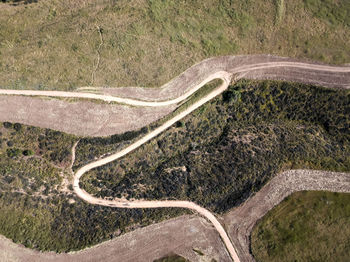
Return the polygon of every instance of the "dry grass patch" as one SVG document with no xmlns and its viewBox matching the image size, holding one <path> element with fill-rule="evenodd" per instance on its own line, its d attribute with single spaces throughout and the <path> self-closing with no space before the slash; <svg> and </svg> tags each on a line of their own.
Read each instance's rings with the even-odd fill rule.
<svg viewBox="0 0 350 262">
<path fill-rule="evenodd" d="M 350 61 L 350 40 L 349 27 L 346 16 L 349 4 L 345 0 L 339 1 L 335 4 L 308 0 L 284 1 L 271 0 L 267 1 L 256 0 L 234 1 L 225 0 L 187 1 L 164 1 L 158 0 L 118 1 L 102 0 L 75 1 L 71 0 L 65 1 L 54 0 L 16 6 L 0 5 L 0 87 L 6 88 L 57 89 L 71 89 L 92 84 L 96 86 L 157 86 L 168 81 L 195 63 L 207 57 L 231 54 L 247 54 L 266 53 L 319 60 L 332 63 L 342 63 Z M 322 9 L 334 14 L 336 22 L 332 23 L 324 17 Z M 101 35 L 104 41 L 101 46 Z M 98 55 L 100 59 L 97 64 Z"/>
</svg>

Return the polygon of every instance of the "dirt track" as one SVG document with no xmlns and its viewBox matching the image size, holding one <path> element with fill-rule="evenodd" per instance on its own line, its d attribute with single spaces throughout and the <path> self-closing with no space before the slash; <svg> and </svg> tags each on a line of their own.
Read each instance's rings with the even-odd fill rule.
<svg viewBox="0 0 350 262">
<path fill-rule="evenodd" d="M 0 96 L 0 122 L 8 121 L 57 130 L 81 136 L 105 136 L 138 129 L 151 123 L 168 114 L 174 110 L 176 106 L 162 107 L 133 107 L 125 105 L 102 103 L 96 103 L 89 101 L 78 101 L 70 102 L 53 98 L 45 99 L 37 97 L 21 96 Z"/>
<path fill-rule="evenodd" d="M 219 234 L 232 258 L 236 262 L 240 261 L 225 230 L 213 214 L 208 210 L 188 201 L 128 201 L 119 199 L 109 200 L 97 198 L 89 194 L 80 188 L 79 183 L 80 178 L 87 172 L 92 169 L 106 164 L 116 160 L 124 156 L 139 147 L 164 131 L 178 121 L 190 113 L 226 90 L 231 80 L 230 74 L 221 72 L 215 74 L 215 78 L 220 77 L 224 81 L 221 85 L 209 94 L 180 113 L 140 139 L 119 152 L 86 165 L 80 168 L 74 175 L 73 188 L 78 197 L 92 204 L 123 208 L 149 208 L 172 207 L 179 207 L 193 210 L 205 217 L 211 222 Z M 200 83 L 200 87 L 204 85 L 206 83 Z"/>
<path fill-rule="evenodd" d="M 270 57 L 272 61 L 258 62 L 254 62 L 246 64 L 237 64 L 231 65 L 233 57 L 220 57 L 206 60 L 192 67 L 179 76 L 162 87 L 158 91 L 159 95 L 163 92 L 170 94 L 173 89 L 179 90 L 174 98 L 164 94 L 161 100 L 154 97 L 155 101 L 151 101 L 134 98 L 130 98 L 114 95 L 98 94 L 82 92 L 51 91 L 31 90 L 22 90 L 0 89 L 0 94 L 9 95 L 41 96 L 56 97 L 81 98 L 101 100 L 108 102 L 115 102 L 134 106 L 157 107 L 167 106 L 177 104 L 187 98 L 198 90 L 205 84 L 216 78 L 220 78 L 226 74 L 237 75 L 236 80 L 245 77 L 250 77 L 256 79 L 262 78 L 266 75 L 274 79 L 293 79 L 293 81 L 298 81 L 318 84 L 328 87 L 335 87 L 350 88 L 350 67 L 322 65 L 318 64 L 290 61 L 284 58 Z M 203 71 L 201 76 L 197 76 L 196 71 Z M 214 68 L 217 63 L 221 65 L 219 68 Z M 203 69 L 210 68 L 209 72 Z M 132 94 L 137 94 L 136 89 Z"/>
<path fill-rule="evenodd" d="M 350 173 L 340 173 L 324 171 L 302 170 L 292 170 L 281 173 L 272 179 L 272 180 L 251 198 L 245 201 L 242 205 L 226 214 L 224 217 L 224 223 L 230 237 L 234 244 L 237 253 L 241 260 L 242 261 L 255 261 L 249 251 L 250 247 L 250 236 L 253 228 L 257 221 L 263 217 L 266 213 L 281 202 L 286 197 L 292 193 L 297 191 L 310 190 L 317 190 L 337 192 L 350 192 Z"/>
<path fill-rule="evenodd" d="M 139 147 L 164 131 L 172 125 L 205 103 L 223 92 L 229 85 L 232 72 L 219 71 L 209 76 L 195 86 L 189 91 L 180 97 L 184 99 L 189 96 L 189 93 L 192 93 L 202 87 L 206 82 L 216 78 L 222 78 L 223 84 L 208 95 L 197 102 L 190 107 L 145 136 L 122 150 L 108 157 L 98 160 L 80 168 L 75 174 L 73 186 L 75 192 L 79 197 L 92 204 L 124 208 L 148 208 L 171 207 L 179 207 L 191 209 L 198 212 L 212 223 L 220 235 L 233 260 L 239 262 L 240 260 L 225 230 L 213 214 L 209 211 L 189 201 L 127 201 L 119 199 L 109 200 L 96 198 L 86 192 L 79 187 L 79 180 L 85 173 L 94 168 L 107 164 L 120 158 Z M 328 70 L 336 74 L 346 72 L 350 72 L 350 68 L 346 67 L 341 67 L 339 68 L 322 65 L 313 65 L 294 62 L 276 63 L 272 62 L 258 65 L 253 65 L 247 67 L 243 66 L 236 70 L 235 73 L 245 72 L 262 68 L 276 67 L 284 66 L 289 67 L 289 66 L 306 70 L 311 67 L 316 71 L 320 71 L 322 72 Z M 171 104 L 173 100 L 180 102 L 176 99 L 163 102 L 159 102 L 162 106 L 165 102 Z M 157 102 L 149 102 L 153 105 Z"/>
<path fill-rule="evenodd" d="M 149 105 L 142 108 L 116 104 L 112 105 L 78 101 L 74 103 L 55 99 L 46 99 L 24 96 L 0 96 L 0 121 L 12 121 L 46 128 L 50 128 L 78 135 L 104 136 L 136 129 L 160 118 L 166 115 L 174 109 L 177 102 L 196 91 L 200 84 L 213 78 L 217 72 L 227 72 L 235 75 L 236 79 L 242 78 L 255 79 L 277 79 L 322 85 L 327 87 L 350 88 L 350 67 L 338 67 L 312 63 L 302 63 L 294 59 L 263 55 L 253 56 L 228 56 L 211 58 L 203 61 L 193 66 L 180 75 L 161 87 L 157 88 L 128 87 L 120 88 L 101 88 L 94 91 L 101 94 L 86 93 L 86 87 L 82 89 L 85 93 L 75 92 L 78 97 L 97 98 L 107 101 L 116 101 L 140 105 Z M 0 94 L 12 93 L 35 94 L 30 91 L 16 90 L 0 90 Z M 70 92 L 50 93 L 65 96 L 73 96 Z M 154 103 L 154 101 L 163 101 L 164 103 Z M 51 94 L 45 92 L 36 94 Z"/>
<path fill-rule="evenodd" d="M 348 70 L 342 73 L 336 74 L 326 71 L 322 72 L 313 70 L 311 67 L 307 68 L 302 68 L 292 67 L 290 63 L 302 63 L 307 65 L 328 66 L 323 64 L 300 60 L 289 58 L 280 57 L 268 55 L 242 55 L 240 56 L 223 56 L 206 59 L 191 67 L 181 74 L 159 88 L 129 87 L 108 88 L 102 87 L 82 87 L 81 91 L 91 90 L 93 92 L 103 94 L 149 101 L 160 101 L 172 99 L 181 96 L 209 75 L 215 72 L 222 71 L 238 74 L 237 79 L 241 78 L 256 79 L 268 79 L 292 81 L 319 85 L 327 87 L 346 88 L 350 88 L 350 74 Z M 270 64 L 275 63 L 276 66 L 270 67 L 266 67 L 266 63 Z M 283 65 L 278 66 L 279 63 L 285 63 L 284 67 Z M 253 68 L 257 65 L 260 65 L 259 68 Z M 332 66 L 329 68 L 338 68 Z M 341 67 L 346 69 L 347 67 Z"/>
<path fill-rule="evenodd" d="M 212 79 L 221 78 L 224 80 L 223 84 L 208 95 L 200 100 L 184 111 L 165 123 L 161 126 L 121 151 L 108 157 L 98 160 L 83 167 L 77 171 L 74 177 L 74 190 L 79 197 L 92 204 L 129 208 L 147 208 L 170 207 L 179 207 L 188 208 L 196 211 L 205 217 L 212 223 L 224 242 L 226 247 L 234 261 L 240 261 L 232 244 L 220 222 L 216 219 L 214 215 L 207 210 L 193 203 L 186 201 L 123 201 L 118 199 L 112 200 L 97 199 L 79 188 L 79 180 L 82 175 L 93 168 L 104 165 L 121 157 L 132 151 L 145 143 L 165 130 L 177 121 L 181 119 L 194 110 L 221 93 L 228 87 L 231 75 L 236 73 L 236 79 L 242 77 L 246 76 L 252 71 L 258 70 L 267 71 L 271 68 L 297 69 L 304 72 L 304 81 L 312 81 L 313 78 L 317 79 L 318 73 L 325 78 L 322 84 L 326 86 L 333 87 L 337 86 L 345 88 L 349 88 L 350 67 L 337 67 L 314 64 L 308 64 L 284 60 L 285 61 L 273 61 L 262 63 L 258 63 L 247 65 L 236 65 L 233 70 L 229 68 L 230 57 L 221 57 L 207 60 L 197 65 L 191 68 L 174 80 L 170 82 L 168 88 L 172 88 L 171 83 L 186 84 L 186 72 L 191 78 L 185 93 L 180 95 L 178 98 L 161 102 L 151 102 L 107 96 L 103 96 L 90 94 L 43 91 L 30 91 L 2 90 L 2 94 L 11 94 L 61 96 L 66 97 L 70 95 L 73 97 L 87 97 L 91 98 L 116 101 L 139 106 L 162 106 L 174 104 L 189 96 L 204 85 L 204 84 Z M 226 64 L 226 69 L 216 70 L 210 67 L 212 74 L 208 71 L 204 78 L 198 76 L 194 73 L 190 74 L 192 69 L 210 69 L 206 65 L 216 59 L 222 60 L 224 67 Z M 311 73 L 310 79 L 305 80 L 306 73 Z M 270 57 L 274 59 L 284 59 Z M 289 76 L 288 71 L 285 75 Z"/>
</svg>

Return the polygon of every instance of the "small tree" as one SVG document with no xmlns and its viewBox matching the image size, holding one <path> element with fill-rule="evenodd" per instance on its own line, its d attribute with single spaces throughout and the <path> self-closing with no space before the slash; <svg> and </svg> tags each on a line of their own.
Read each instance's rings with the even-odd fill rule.
<svg viewBox="0 0 350 262">
<path fill-rule="evenodd" d="M 21 153 L 25 156 L 30 156 L 34 154 L 34 152 L 32 150 L 28 149 L 25 150 Z"/>
<path fill-rule="evenodd" d="M 184 125 L 185 124 L 181 121 L 177 121 L 176 123 L 176 127 L 179 128 L 183 127 Z"/>
<path fill-rule="evenodd" d="M 15 123 L 14 126 L 14 128 L 17 132 L 21 130 L 22 129 L 22 125 L 19 123 Z"/>
</svg>

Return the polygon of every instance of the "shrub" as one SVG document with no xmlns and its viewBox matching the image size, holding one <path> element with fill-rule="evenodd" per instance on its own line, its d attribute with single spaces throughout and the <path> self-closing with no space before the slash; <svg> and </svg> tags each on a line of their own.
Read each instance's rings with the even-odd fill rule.
<svg viewBox="0 0 350 262">
<path fill-rule="evenodd" d="M 17 132 L 21 130 L 22 129 L 22 125 L 19 123 L 15 123 L 14 126 L 14 128 Z"/>
<path fill-rule="evenodd" d="M 28 149 L 24 150 L 23 150 L 22 154 L 25 156 L 30 156 L 34 154 L 34 152 L 32 150 Z"/>
<path fill-rule="evenodd" d="M 8 129 L 12 127 L 12 123 L 8 122 L 4 122 L 3 125 L 4 127 Z"/>
<path fill-rule="evenodd" d="M 7 156 L 11 158 L 17 157 L 21 152 L 19 149 L 15 148 L 11 149 L 7 149 Z"/>
<path fill-rule="evenodd" d="M 185 124 L 181 121 L 177 121 L 176 123 L 176 127 L 179 128 L 183 127 L 184 125 Z"/>
</svg>

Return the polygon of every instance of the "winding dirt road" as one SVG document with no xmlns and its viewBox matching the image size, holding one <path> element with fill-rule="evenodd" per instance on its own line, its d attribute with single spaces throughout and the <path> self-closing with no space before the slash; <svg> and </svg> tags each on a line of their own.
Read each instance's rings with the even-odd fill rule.
<svg viewBox="0 0 350 262">
<path fill-rule="evenodd" d="M 94 168 L 104 165 L 120 158 L 139 147 L 158 135 L 178 121 L 202 105 L 226 90 L 230 83 L 231 79 L 231 75 L 229 72 L 219 71 L 210 76 L 181 97 L 181 99 L 185 99 L 209 81 L 220 77 L 224 82 L 219 87 L 203 98 L 153 131 L 143 137 L 139 140 L 113 155 L 93 162 L 81 168 L 75 173 L 73 186 L 76 193 L 79 197 L 92 204 L 123 208 L 148 208 L 171 207 L 177 207 L 190 209 L 199 213 L 208 219 L 214 226 L 220 235 L 230 255 L 234 261 L 239 262 L 240 260 L 224 228 L 212 213 L 208 210 L 188 201 L 128 201 L 119 199 L 109 200 L 101 199 L 94 197 L 79 187 L 79 181 L 82 175 Z M 262 67 L 291 66 L 302 68 L 310 68 L 310 65 L 302 63 L 291 63 L 277 63 L 258 65 L 249 68 L 244 67 L 236 71 L 236 73 L 249 71 L 258 69 Z M 314 70 L 327 71 L 338 73 L 341 72 L 350 72 L 350 68 L 341 67 L 339 68 L 321 65 L 312 65 Z M 165 103 L 174 103 L 173 101 L 179 102 L 178 98 L 170 101 L 158 102 L 149 102 L 133 100 L 134 106 L 137 102 L 146 103 L 165 105 Z"/>
<path fill-rule="evenodd" d="M 139 147 L 158 135 L 178 121 L 205 103 L 212 99 L 226 90 L 230 83 L 232 75 L 235 74 L 236 79 L 241 78 L 253 72 L 270 68 L 296 68 L 307 71 L 310 70 L 315 74 L 335 76 L 334 80 L 341 77 L 342 81 L 338 86 L 348 88 L 350 84 L 350 67 L 341 67 L 286 61 L 271 61 L 273 62 L 251 64 L 239 66 L 229 70 L 218 70 L 208 75 L 190 88 L 187 92 L 174 99 L 163 101 L 144 101 L 107 95 L 73 92 L 47 91 L 21 90 L 0 90 L 0 94 L 11 95 L 46 96 L 83 98 L 98 99 L 106 101 L 110 101 L 137 106 L 167 106 L 179 103 L 195 92 L 208 82 L 218 78 L 223 80 L 222 84 L 209 94 L 153 131 L 149 133 L 137 141 L 118 152 L 105 158 L 98 160 L 80 168 L 75 174 L 73 185 L 75 193 L 82 199 L 92 204 L 123 208 L 145 208 L 176 207 L 185 208 L 193 210 L 201 214 L 212 223 L 222 239 L 232 259 L 236 262 L 240 261 L 234 247 L 225 230 L 216 217 L 208 210 L 188 201 L 127 201 L 119 199 L 109 200 L 101 199 L 94 197 L 79 187 L 79 180 L 85 173 L 94 168 L 104 165 L 120 158 Z M 170 82 L 182 81 L 181 74 L 178 79 Z M 338 85 L 328 81 L 328 86 Z M 192 67 L 198 69 L 198 65 Z"/>
<path fill-rule="evenodd" d="M 15 90 L 4 90 L 0 88 L 0 121 L 16 122 L 60 131 L 81 136 L 107 136 L 141 128 L 167 115 L 176 108 L 177 103 L 191 95 L 209 80 L 219 76 L 214 74 L 221 72 L 226 72 L 234 75 L 235 79 L 245 78 L 250 79 L 272 79 L 313 84 L 333 88 L 350 88 L 350 75 L 349 66 L 332 66 L 269 55 L 253 55 L 243 56 L 227 56 L 215 57 L 204 60 L 194 65 L 167 83 L 157 88 L 131 87 L 120 87 L 116 88 L 108 87 L 91 87 L 79 88 L 74 92 Z M 47 96 L 51 95 L 64 97 L 89 98 L 96 101 L 116 101 L 120 103 L 109 104 L 77 99 L 72 101 L 65 99 L 49 99 L 40 95 Z M 136 106 L 128 106 L 127 103 L 131 105 L 146 105 L 146 107 Z"/>
<path fill-rule="evenodd" d="M 234 261 L 240 261 L 230 240 L 225 230 L 220 223 L 212 213 L 206 209 L 188 201 L 129 201 L 117 199 L 113 200 L 107 200 L 94 197 L 79 187 L 79 181 L 82 175 L 92 169 L 106 164 L 122 157 L 139 147 L 164 131 L 178 121 L 202 105 L 226 90 L 231 80 L 231 76 L 229 73 L 221 72 L 216 74 L 215 73 L 216 78 L 221 78 L 224 82 L 211 93 L 192 105 L 188 108 L 143 137 L 139 140 L 120 151 L 110 156 L 91 163 L 84 166 L 77 171 L 74 176 L 73 187 L 76 194 L 82 199 L 92 204 L 114 207 L 125 208 L 151 208 L 170 207 L 187 208 L 195 211 L 207 218 L 214 226 L 220 235 L 230 255 Z"/>
<path fill-rule="evenodd" d="M 322 72 L 332 73 L 335 75 L 343 73 L 350 73 L 350 67 L 324 65 L 298 62 L 282 61 L 255 63 L 252 64 L 239 66 L 223 71 L 224 70 L 215 71 L 208 75 L 198 83 L 194 82 L 190 84 L 195 83 L 190 89 L 183 94 L 175 98 L 164 101 L 144 101 L 135 99 L 119 97 L 108 95 L 90 93 L 78 92 L 54 91 L 28 90 L 22 90 L 0 89 L 0 95 L 12 95 L 35 96 L 60 97 L 71 98 L 80 98 L 102 100 L 108 102 L 115 102 L 135 106 L 156 107 L 167 106 L 177 104 L 183 101 L 197 91 L 204 85 L 212 80 L 220 78 L 224 79 L 226 74 L 237 75 L 235 78 L 237 80 L 246 76 L 251 73 L 255 73 L 260 70 L 265 70 L 273 68 L 292 68 L 308 70 L 322 74 Z M 181 75 L 170 82 L 177 87 L 179 81 L 181 84 Z M 338 84 L 344 88 L 350 88 L 350 82 L 346 83 L 347 82 Z M 195 68 L 198 69 L 205 61 L 198 64 L 188 70 Z M 327 81 L 323 84 L 327 87 Z M 328 85 L 332 85 L 332 83 L 328 83 Z"/>
</svg>

